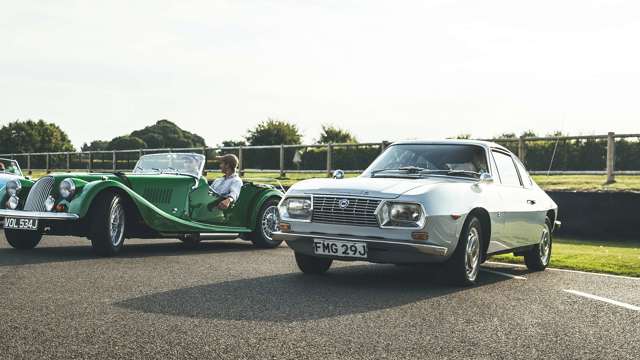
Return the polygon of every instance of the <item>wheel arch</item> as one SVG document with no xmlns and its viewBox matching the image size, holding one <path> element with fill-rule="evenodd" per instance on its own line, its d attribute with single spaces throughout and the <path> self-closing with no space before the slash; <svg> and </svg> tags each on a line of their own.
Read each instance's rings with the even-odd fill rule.
<svg viewBox="0 0 640 360">
<path fill-rule="evenodd" d="M 259 196 L 251 212 L 251 216 L 250 227 L 254 232 L 258 224 L 258 220 L 257 218 L 260 210 L 264 204 L 268 201 L 272 199 L 277 199 L 278 201 L 282 199 L 283 195 L 280 191 L 274 190 L 269 190 L 259 195 Z"/>
<path fill-rule="evenodd" d="M 476 207 L 471 210 L 468 214 L 465 220 L 465 225 L 473 215 L 478 218 L 482 227 L 482 238 L 481 236 L 482 244 L 482 256 L 481 261 L 485 261 L 486 259 L 490 241 L 492 228 L 491 227 L 491 220 L 489 212 L 485 209 L 481 207 Z"/>
</svg>

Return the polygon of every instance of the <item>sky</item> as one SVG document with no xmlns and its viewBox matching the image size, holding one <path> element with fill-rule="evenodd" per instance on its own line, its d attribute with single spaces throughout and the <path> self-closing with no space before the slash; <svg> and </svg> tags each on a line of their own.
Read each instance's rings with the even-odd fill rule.
<svg viewBox="0 0 640 360">
<path fill-rule="evenodd" d="M 571 134 L 640 133 L 640 1 L 539 0 L 535 1 L 492 0 L 428 1 L 303 1 L 238 0 L 234 1 L 16 1 L 0 0 L 0 126 L 15 120 L 42 119 L 59 124 L 78 148 L 83 142 L 126 134 L 165 118 L 204 137 L 208 145 L 245 136 L 248 129 L 269 117 L 296 123 L 308 143 L 318 138 L 323 123 L 349 129 L 361 141 L 441 138 L 467 133 L 479 138 L 529 130 L 542 134 L 560 131 Z"/>
</svg>

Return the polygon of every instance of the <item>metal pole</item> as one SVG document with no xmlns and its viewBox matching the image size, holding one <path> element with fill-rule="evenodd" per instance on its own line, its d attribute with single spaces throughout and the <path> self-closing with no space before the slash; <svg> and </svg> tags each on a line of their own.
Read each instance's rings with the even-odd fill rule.
<svg viewBox="0 0 640 360">
<path fill-rule="evenodd" d="M 522 163 L 525 164 L 525 158 L 526 154 L 525 153 L 526 149 L 525 148 L 525 144 L 524 135 L 522 136 L 520 136 L 518 140 L 518 156 Z"/>
<path fill-rule="evenodd" d="M 615 165 L 615 145 L 614 132 L 609 132 L 607 138 L 607 164 L 606 162 L 607 177 L 606 184 L 610 184 L 615 182 L 615 177 L 614 173 Z"/>
<path fill-rule="evenodd" d="M 279 155 L 280 159 L 280 176 L 282 179 L 285 175 L 284 164 L 284 144 L 281 144 L 280 147 L 280 151 Z"/>
<path fill-rule="evenodd" d="M 327 176 L 331 176 L 332 164 L 332 148 L 333 146 L 330 142 L 327 147 L 327 157 L 326 168 Z"/>
<path fill-rule="evenodd" d="M 243 158 L 243 147 L 241 144 L 239 147 L 239 153 L 238 157 L 239 161 L 238 165 L 239 171 L 241 177 L 244 176 L 244 172 L 243 167 L 244 169 Z"/>
</svg>

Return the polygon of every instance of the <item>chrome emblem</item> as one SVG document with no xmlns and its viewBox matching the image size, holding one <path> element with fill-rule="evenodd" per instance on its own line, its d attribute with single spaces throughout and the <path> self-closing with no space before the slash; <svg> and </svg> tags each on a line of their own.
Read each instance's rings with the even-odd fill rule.
<svg viewBox="0 0 640 360">
<path fill-rule="evenodd" d="M 340 201 L 339 199 L 338 206 L 342 209 L 344 209 L 348 207 L 349 205 L 349 200 L 347 199 L 341 199 Z"/>
</svg>

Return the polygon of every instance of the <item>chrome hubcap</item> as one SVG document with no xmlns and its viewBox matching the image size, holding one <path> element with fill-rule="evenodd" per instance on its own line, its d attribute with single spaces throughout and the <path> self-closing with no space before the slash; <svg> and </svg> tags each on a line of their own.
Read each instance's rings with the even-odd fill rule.
<svg viewBox="0 0 640 360">
<path fill-rule="evenodd" d="M 276 206 L 269 206 L 265 211 L 262 218 L 261 224 L 261 228 L 264 235 L 268 240 L 272 240 L 272 233 L 278 230 L 277 210 Z"/>
<path fill-rule="evenodd" d="M 478 229 L 472 226 L 469 230 L 467 241 L 465 261 L 466 273 L 467 277 L 470 281 L 474 281 L 477 276 L 479 269 L 480 247 L 480 241 Z"/>
<path fill-rule="evenodd" d="M 116 202 L 111 209 L 109 225 L 109 229 L 111 240 L 112 245 L 115 247 L 119 246 L 123 240 L 124 236 L 125 216 L 123 206 L 118 202 Z"/>
<path fill-rule="evenodd" d="M 540 256 L 541 261 L 544 266 L 548 265 L 549 260 L 550 256 L 551 242 L 551 238 L 548 229 L 545 228 L 545 229 L 542 234 L 541 241 L 539 246 Z"/>
</svg>

